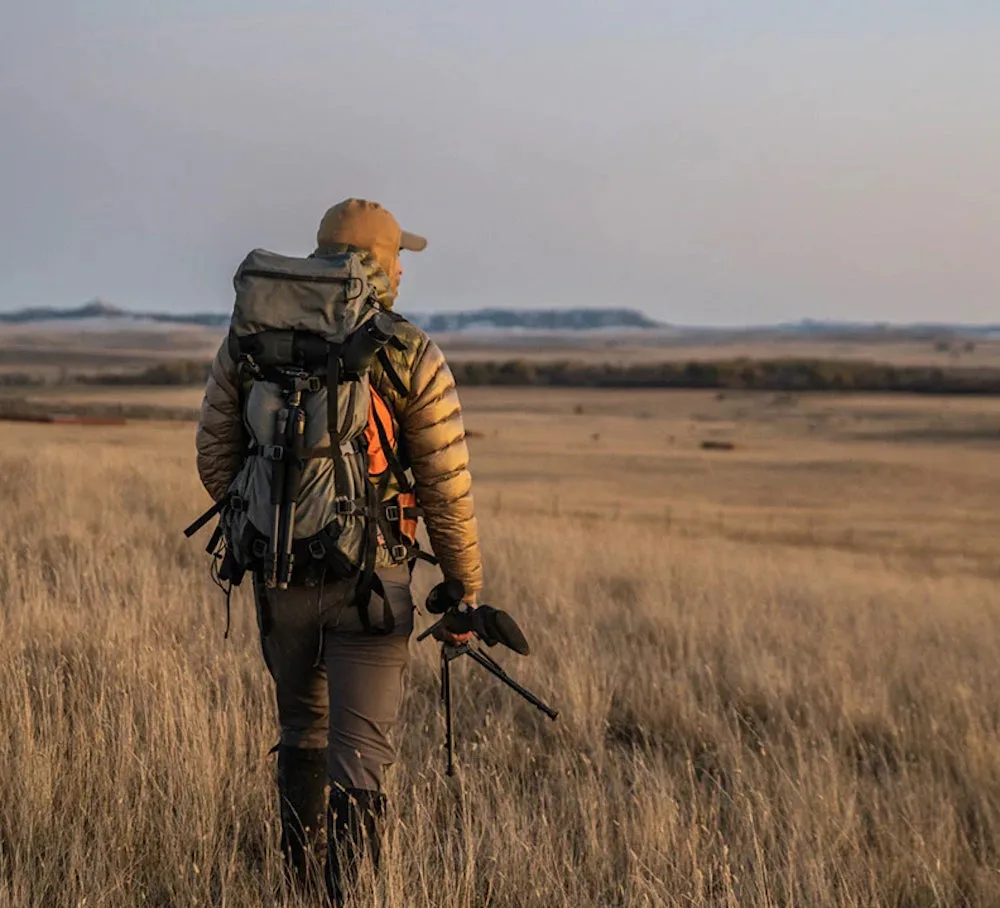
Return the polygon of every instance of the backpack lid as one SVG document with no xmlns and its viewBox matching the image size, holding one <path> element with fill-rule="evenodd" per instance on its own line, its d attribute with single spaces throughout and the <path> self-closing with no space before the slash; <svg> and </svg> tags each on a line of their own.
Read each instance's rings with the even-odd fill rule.
<svg viewBox="0 0 1000 908">
<path fill-rule="evenodd" d="M 371 291 L 360 256 L 356 251 L 327 256 L 293 257 L 257 248 L 248 254 L 235 273 L 233 281 L 236 294 L 230 330 L 237 338 L 267 331 L 308 331 L 319 335 L 332 342 L 341 342 L 367 318 L 373 308 L 368 303 Z"/>
</svg>

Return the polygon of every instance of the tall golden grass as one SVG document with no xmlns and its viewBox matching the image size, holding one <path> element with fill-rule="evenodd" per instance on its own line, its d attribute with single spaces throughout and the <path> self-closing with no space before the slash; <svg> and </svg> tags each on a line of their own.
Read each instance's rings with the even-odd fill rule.
<svg viewBox="0 0 1000 908">
<path fill-rule="evenodd" d="M 704 522 L 693 536 L 622 512 L 572 518 L 517 505 L 516 478 L 493 475 L 489 452 L 483 454 L 482 529 L 491 601 L 516 615 L 534 645 L 530 658 L 495 652 L 507 669 L 562 711 L 553 724 L 473 665 L 456 665 L 459 774 L 445 778 L 435 647 L 415 643 L 391 795 L 392 819 L 385 871 L 376 882 L 366 878 L 355 905 L 430 906 L 995 906 L 1000 902 L 1000 596 L 988 571 L 921 569 L 921 558 L 901 560 L 869 546 L 828 545 L 811 524 L 796 540 L 794 515 L 768 540 Z M 232 636 L 223 642 L 223 597 L 208 580 L 206 558 L 179 530 L 207 501 L 194 474 L 191 425 L 102 429 L 8 426 L 0 458 L 0 761 L 0 906 L 205 906 L 298 905 L 283 889 L 273 783 L 274 707 L 246 590 L 235 596 Z M 952 506 L 948 534 L 978 532 L 974 518 L 962 531 L 960 500 Z M 435 582 L 434 571 L 420 567 L 417 595 Z M 607 477 L 594 461 L 594 486 Z"/>
</svg>

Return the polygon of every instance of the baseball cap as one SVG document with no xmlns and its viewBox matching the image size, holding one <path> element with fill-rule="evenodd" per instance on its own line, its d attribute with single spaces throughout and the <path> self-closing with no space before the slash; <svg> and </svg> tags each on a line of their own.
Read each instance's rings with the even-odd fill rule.
<svg viewBox="0 0 1000 908">
<path fill-rule="evenodd" d="M 423 236 L 403 230 L 393 215 L 379 203 L 357 198 L 349 198 L 328 209 L 322 219 L 317 232 L 317 244 L 319 248 L 340 244 L 344 244 L 370 250 L 384 267 L 388 267 L 398 256 L 399 250 L 422 251 L 428 243 Z"/>
</svg>

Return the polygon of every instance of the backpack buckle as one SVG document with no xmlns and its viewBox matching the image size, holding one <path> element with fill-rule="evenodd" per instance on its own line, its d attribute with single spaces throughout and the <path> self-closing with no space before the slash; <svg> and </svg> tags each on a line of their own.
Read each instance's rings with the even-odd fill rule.
<svg viewBox="0 0 1000 908">
<path fill-rule="evenodd" d="M 386 518 L 390 523 L 394 523 L 400 520 L 401 514 L 398 504 L 389 504 L 384 507 L 384 514 Z"/>
<path fill-rule="evenodd" d="M 314 539 L 309 543 L 308 548 L 309 553 L 313 559 L 321 561 L 326 558 L 326 548 L 322 541 L 318 539 Z"/>
<path fill-rule="evenodd" d="M 389 547 L 388 550 L 389 554 L 393 561 L 399 562 L 404 560 L 407 555 L 407 547 L 402 544 L 396 544 Z"/>
<path fill-rule="evenodd" d="M 252 556 L 256 559 L 263 559 L 268 553 L 269 544 L 267 540 L 262 538 L 256 538 L 251 547 Z"/>
<path fill-rule="evenodd" d="M 308 376 L 304 377 L 297 377 L 294 382 L 294 387 L 296 391 L 301 391 L 318 392 L 322 387 L 322 380 L 317 376 Z"/>
<path fill-rule="evenodd" d="M 358 512 L 358 505 L 354 500 L 344 497 L 334 499 L 335 513 L 339 516 L 352 516 Z"/>
<path fill-rule="evenodd" d="M 284 458 L 285 448 L 281 445 L 261 445 L 261 454 L 265 459 L 273 461 L 282 461 Z"/>
<path fill-rule="evenodd" d="M 242 512 L 248 509 L 248 501 L 242 497 L 236 494 L 232 494 L 229 499 L 229 507 L 236 512 Z"/>
</svg>

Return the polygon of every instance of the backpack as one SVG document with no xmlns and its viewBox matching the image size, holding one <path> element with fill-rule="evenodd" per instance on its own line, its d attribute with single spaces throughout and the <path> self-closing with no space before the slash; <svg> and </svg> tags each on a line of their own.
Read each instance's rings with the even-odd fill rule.
<svg viewBox="0 0 1000 908">
<path fill-rule="evenodd" d="M 189 537 L 217 512 L 220 520 L 208 549 L 218 562 L 217 581 L 238 585 L 250 570 L 269 588 L 322 584 L 327 577 L 358 580 L 357 595 L 363 623 L 368 627 L 367 610 L 379 540 L 379 524 L 384 522 L 376 486 L 369 481 L 366 435 L 372 403 L 368 371 L 375 354 L 395 338 L 395 321 L 379 304 L 357 252 L 297 259 L 257 248 L 248 254 L 234 276 L 235 299 L 227 343 L 243 384 L 243 421 L 250 441 L 243 464 L 223 500 L 184 531 Z"/>
</svg>

